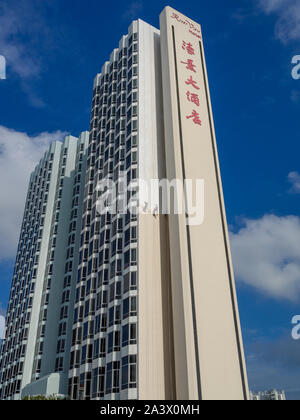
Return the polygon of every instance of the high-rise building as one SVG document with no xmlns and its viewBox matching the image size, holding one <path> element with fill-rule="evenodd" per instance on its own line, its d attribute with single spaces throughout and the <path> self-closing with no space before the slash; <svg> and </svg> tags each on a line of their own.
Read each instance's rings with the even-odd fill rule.
<svg viewBox="0 0 300 420">
<path fill-rule="evenodd" d="M 42 230 L 42 251 L 35 248 L 29 253 L 32 217 L 28 209 L 39 205 L 31 190 L 40 192 L 39 167 L 30 184 L 8 313 L 6 334 L 2 350 L 1 378 L 2 398 L 11 398 L 23 395 L 62 393 L 72 399 L 183 399 L 248 399 L 247 379 L 219 167 L 200 26 L 167 6 L 161 16 L 160 31 L 140 20 L 134 21 L 94 81 L 92 109 L 88 149 L 83 158 L 86 163 L 85 175 L 77 176 L 77 166 L 72 174 L 78 182 L 77 202 L 66 192 L 68 205 L 60 205 L 65 214 L 65 221 L 56 220 L 56 204 L 60 181 L 53 180 L 53 194 L 48 197 L 50 233 Z M 179 195 L 176 186 L 185 184 L 187 180 L 195 183 L 197 192 L 204 190 L 204 203 L 197 195 L 196 206 L 192 206 L 186 189 Z M 145 183 L 160 182 L 161 192 L 151 195 L 151 201 L 140 186 Z M 166 195 L 172 189 L 177 199 L 183 198 L 181 211 L 177 211 L 176 200 L 165 211 Z M 61 232 L 55 243 L 62 251 L 52 254 L 52 228 Z M 34 297 L 32 310 L 27 309 L 30 297 Z M 37 268 L 37 281 L 31 272 L 31 266 Z M 24 331 L 18 339 L 20 322 Z M 99 202 L 111 209 L 105 212 Z M 114 212 L 110 205 L 116 203 L 118 208 Z M 114 195 L 110 188 L 111 183 L 115 186 Z M 134 205 L 138 194 L 138 210 Z"/>
<path fill-rule="evenodd" d="M 78 251 L 80 236 L 78 226 L 81 222 L 82 204 L 86 167 L 89 132 L 84 132 L 79 139 L 70 136 L 66 137 L 64 143 L 54 142 L 32 174 L 30 180 L 17 254 L 6 320 L 6 330 L 1 350 L 0 363 L 1 380 L 0 385 L 0 399 L 18 399 L 27 386 L 31 387 L 28 391 L 38 395 L 51 392 L 64 393 L 67 379 L 60 373 L 68 369 L 70 352 L 72 321 L 75 287 L 73 280 L 76 276 L 78 263 Z"/>
</svg>

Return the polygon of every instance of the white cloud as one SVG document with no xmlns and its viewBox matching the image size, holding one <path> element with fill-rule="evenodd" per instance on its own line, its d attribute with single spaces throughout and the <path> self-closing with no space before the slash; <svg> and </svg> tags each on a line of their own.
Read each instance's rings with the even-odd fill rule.
<svg viewBox="0 0 300 420">
<path fill-rule="evenodd" d="M 0 341 L 3 337 L 5 325 L 5 318 L 2 316 L 0 316 Z"/>
<path fill-rule="evenodd" d="M 285 44 L 291 41 L 300 41 L 300 4 L 299 0 L 257 0 L 258 8 L 266 14 L 277 14 L 277 20 L 275 26 L 275 37 Z"/>
<path fill-rule="evenodd" d="M 244 226 L 236 233 L 231 233 L 231 245 L 236 276 L 238 280 L 273 298 L 286 299 L 292 301 L 297 301 L 300 297 L 300 218 L 294 216 L 280 217 L 273 215 L 266 215 L 262 218 L 257 220 L 244 219 Z"/>
<path fill-rule="evenodd" d="M 268 389 L 284 389 L 288 399 L 300 400 L 299 385 L 300 363 L 300 341 L 292 340 L 290 329 L 286 331 L 282 330 L 280 335 L 269 338 L 262 338 L 256 334 L 253 338 L 252 342 L 246 344 L 246 356 L 249 385 L 253 391 L 260 391 Z"/>
<path fill-rule="evenodd" d="M 300 175 L 299 173 L 295 171 L 296 172 L 290 172 L 288 176 L 288 179 L 292 186 L 290 190 L 291 193 L 300 194 Z"/>
<path fill-rule="evenodd" d="M 46 106 L 38 91 L 39 83 L 47 70 L 49 63 L 59 60 L 57 54 L 64 54 L 67 47 L 71 52 L 70 45 L 69 27 L 58 22 L 54 30 L 48 19 L 49 14 L 56 14 L 59 6 L 51 0 L 0 0 L 0 55 L 4 56 L 6 60 L 6 78 L 10 79 L 16 76 L 31 105 L 38 108 L 41 108 Z"/>
<path fill-rule="evenodd" d="M 285 3 L 289 2 L 291 0 L 259 0 L 259 6 L 267 13 L 269 13 L 277 11 L 281 9 Z"/>
<path fill-rule="evenodd" d="M 1 316 L 5 316 L 6 312 L 6 311 L 3 307 L 1 301 L 0 304 L 0 316 L 3 315 Z"/>
<path fill-rule="evenodd" d="M 38 20 L 36 14 L 31 18 L 32 24 L 30 25 L 28 19 L 28 6 L 27 10 L 18 2 L 14 2 L 13 6 L 4 1 L 0 6 L 0 53 L 6 57 L 7 65 L 11 67 L 12 71 L 16 74 L 23 80 L 37 76 L 40 72 L 40 65 L 37 59 L 33 57 L 33 54 L 27 51 L 25 43 L 21 41 L 20 35 L 24 35 L 30 33 L 36 26 Z"/>
<path fill-rule="evenodd" d="M 15 254 L 24 207 L 27 188 L 30 174 L 36 165 L 42 157 L 44 152 L 52 141 L 61 140 L 67 134 L 60 131 L 52 133 L 45 132 L 33 137 L 29 137 L 26 133 L 17 132 L 4 127 L 0 126 L 0 223 L 0 260 L 14 258 Z"/>
<path fill-rule="evenodd" d="M 123 19 L 128 20 L 132 20 L 140 16 L 137 15 L 142 12 L 143 7 L 143 2 L 141 1 L 134 1 L 128 5 L 126 10 L 123 14 Z"/>
</svg>

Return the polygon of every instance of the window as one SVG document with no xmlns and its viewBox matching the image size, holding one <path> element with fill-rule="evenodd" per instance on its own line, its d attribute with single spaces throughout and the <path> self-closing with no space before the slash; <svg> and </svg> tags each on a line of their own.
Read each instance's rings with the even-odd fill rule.
<svg viewBox="0 0 300 420">
<path fill-rule="evenodd" d="M 82 347 L 81 360 L 81 364 L 85 364 L 86 358 L 87 347 L 86 345 Z"/>
<path fill-rule="evenodd" d="M 102 338 L 100 341 L 100 352 L 99 357 L 105 357 L 106 355 L 106 338 Z"/>
<path fill-rule="evenodd" d="M 136 265 L 137 259 L 137 253 L 136 249 L 132 249 L 131 252 L 131 265 Z"/>
<path fill-rule="evenodd" d="M 105 367 L 101 367 L 103 368 L 99 368 L 98 379 L 98 389 L 99 397 L 104 396 L 104 391 L 105 373 Z"/>
<path fill-rule="evenodd" d="M 130 355 L 132 356 L 127 356 L 122 358 L 122 370 L 121 389 L 123 390 L 129 388 L 136 388 L 137 375 L 136 362 L 136 355 Z"/>
<path fill-rule="evenodd" d="M 135 272 L 131 272 L 131 281 L 130 290 L 136 290 L 137 288 L 137 272 L 133 271 Z"/>
<path fill-rule="evenodd" d="M 114 334 L 112 331 L 108 336 L 108 348 L 107 350 L 108 354 L 112 352 L 113 350 L 113 346 Z"/>
<path fill-rule="evenodd" d="M 36 373 L 40 373 L 41 371 L 41 362 L 42 362 L 40 358 L 37 362 L 36 371 Z"/>
<path fill-rule="evenodd" d="M 109 311 L 109 326 L 111 326 L 115 323 L 114 322 L 115 308 L 114 306 L 110 308 Z"/>
<path fill-rule="evenodd" d="M 124 257 L 124 270 L 129 267 L 130 261 L 130 251 L 126 251 L 128 252 L 125 252 Z"/>
<path fill-rule="evenodd" d="M 112 390 L 112 363 L 108 363 L 107 367 L 106 384 L 106 388 L 105 392 L 106 394 L 110 394 Z"/>
<path fill-rule="evenodd" d="M 120 331 L 115 331 L 114 334 L 114 351 L 120 351 Z"/>
<path fill-rule="evenodd" d="M 122 327 L 122 347 L 126 347 L 128 345 L 129 341 L 129 326 L 127 323 L 126 325 Z"/>
<path fill-rule="evenodd" d="M 60 358 L 56 358 L 55 368 L 55 372 L 63 371 L 63 364 L 64 358 L 62 357 L 58 357 Z M 74 357 L 74 354 L 73 355 Z"/>
<path fill-rule="evenodd" d="M 43 340 L 41 343 L 40 341 L 39 348 L 39 355 L 42 355 L 43 353 L 43 343 L 44 345 Z"/>
<path fill-rule="evenodd" d="M 113 393 L 117 393 L 120 391 L 119 388 L 120 365 L 120 362 L 112 362 L 107 365 L 106 387 L 105 393 L 108 394 Z"/>
<path fill-rule="evenodd" d="M 129 287 L 130 273 L 127 273 L 124 277 L 124 285 L 123 290 L 124 290 L 123 292 L 124 294 L 128 292 L 129 291 Z"/>
<path fill-rule="evenodd" d="M 130 297 L 130 316 L 136 316 L 137 314 L 137 299 L 134 295 L 133 297 Z"/>
<path fill-rule="evenodd" d="M 65 340 L 63 339 L 59 340 L 58 339 L 57 346 L 57 354 L 60 353 L 64 352 L 65 350 Z"/>
<path fill-rule="evenodd" d="M 116 284 L 116 294 L 115 298 L 117 299 L 121 299 L 122 295 L 122 285 L 121 281 L 117 281 Z"/>
<path fill-rule="evenodd" d="M 124 300 L 123 303 L 123 319 L 125 319 L 129 317 L 129 298 L 128 298 Z"/>
<path fill-rule="evenodd" d="M 130 324 L 130 342 L 128 342 L 132 345 L 136 344 L 137 342 L 137 328 L 136 324 Z"/>
</svg>

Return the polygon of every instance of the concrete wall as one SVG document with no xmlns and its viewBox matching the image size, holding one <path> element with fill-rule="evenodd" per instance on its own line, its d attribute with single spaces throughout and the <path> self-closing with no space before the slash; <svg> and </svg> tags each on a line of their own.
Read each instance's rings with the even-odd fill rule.
<svg viewBox="0 0 300 420">
<path fill-rule="evenodd" d="M 62 379 L 62 375 L 58 373 L 53 373 L 42 378 L 26 386 L 22 391 L 21 395 L 21 399 L 27 396 L 37 396 L 41 395 L 45 396 L 58 395 L 65 395 L 64 390 L 62 386 L 63 381 Z"/>
<path fill-rule="evenodd" d="M 248 399 L 248 389 L 234 281 L 229 245 L 226 219 L 209 92 L 200 26 L 168 6 L 161 15 L 161 40 L 165 127 L 167 175 L 169 179 L 178 179 L 205 180 L 204 223 L 196 225 L 187 225 L 185 213 L 190 213 L 189 203 L 185 201 L 185 212 L 180 215 L 169 216 L 171 261 L 174 337 L 177 399 Z M 199 104 L 189 101 L 187 93 L 198 94 Z M 200 124 L 191 117 L 193 110 L 199 114 Z M 186 84 L 191 76 L 197 85 Z M 188 52 L 187 47 L 190 42 L 193 49 Z M 195 67 L 188 66 L 189 58 Z"/>
<path fill-rule="evenodd" d="M 170 305 L 170 285 L 168 245 L 168 235 L 167 216 L 154 214 L 155 208 L 150 208 L 150 202 L 149 207 L 144 213 L 139 215 L 138 236 L 138 268 L 139 278 L 138 301 L 138 356 L 139 376 L 138 387 L 139 399 L 174 399 L 174 383 L 172 379 L 173 365 L 173 358 L 172 327 Z M 139 155 L 139 178 L 146 181 L 165 178 L 164 140 L 160 48 L 159 31 L 139 20 Z"/>
</svg>

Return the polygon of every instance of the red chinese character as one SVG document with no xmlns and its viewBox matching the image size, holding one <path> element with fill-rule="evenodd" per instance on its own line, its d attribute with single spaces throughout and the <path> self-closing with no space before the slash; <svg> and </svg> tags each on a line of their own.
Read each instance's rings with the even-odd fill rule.
<svg viewBox="0 0 300 420">
<path fill-rule="evenodd" d="M 193 55 L 195 55 L 195 51 L 191 43 L 187 43 L 184 41 L 183 40 L 182 49 L 188 52 L 188 54 Z"/>
<path fill-rule="evenodd" d="M 189 58 L 187 62 L 185 62 L 181 61 L 182 64 L 186 64 L 188 66 L 186 67 L 189 71 L 190 70 L 194 72 L 196 72 L 196 67 L 193 62 L 194 61 L 190 59 Z"/>
<path fill-rule="evenodd" d="M 188 91 L 187 93 L 187 97 L 188 101 L 192 102 L 193 103 L 198 106 L 200 106 L 200 102 L 198 94 L 195 94 Z"/>
<path fill-rule="evenodd" d="M 200 125 L 201 127 L 202 123 L 199 117 L 199 113 L 196 111 L 194 109 L 191 115 L 186 117 L 188 119 L 189 119 L 193 118 L 193 122 L 196 124 Z"/>
<path fill-rule="evenodd" d="M 192 76 L 190 76 L 190 77 L 185 83 L 188 85 L 192 85 L 195 89 L 199 90 L 200 89 L 197 85 L 197 82 L 193 80 Z"/>
</svg>

